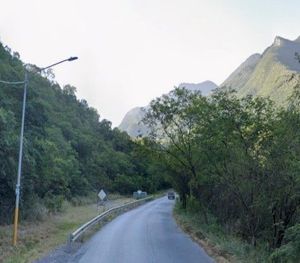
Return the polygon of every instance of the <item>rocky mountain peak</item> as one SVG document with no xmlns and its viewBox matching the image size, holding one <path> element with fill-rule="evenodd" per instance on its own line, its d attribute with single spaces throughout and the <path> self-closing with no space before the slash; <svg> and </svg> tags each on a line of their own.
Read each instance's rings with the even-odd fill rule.
<svg viewBox="0 0 300 263">
<path fill-rule="evenodd" d="M 274 46 L 281 46 L 286 43 L 288 42 L 292 42 L 291 41 L 282 37 L 278 36 L 276 36 L 273 43 Z"/>
</svg>

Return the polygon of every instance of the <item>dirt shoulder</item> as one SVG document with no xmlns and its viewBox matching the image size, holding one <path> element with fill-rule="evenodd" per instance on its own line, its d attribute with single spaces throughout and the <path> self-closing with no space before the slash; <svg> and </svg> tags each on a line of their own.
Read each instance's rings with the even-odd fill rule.
<svg viewBox="0 0 300 263">
<path fill-rule="evenodd" d="M 233 256 L 227 253 L 216 245 L 211 242 L 202 232 L 198 227 L 193 224 L 193 221 L 186 217 L 184 217 L 179 213 L 175 210 L 174 210 L 173 214 L 178 226 L 185 232 L 197 243 L 205 250 L 207 254 L 213 258 L 217 263 L 232 263 L 236 262 L 236 261 Z"/>
<path fill-rule="evenodd" d="M 66 244 L 68 234 L 72 232 L 82 224 L 86 222 L 100 213 L 112 207 L 121 205 L 133 201 L 132 198 L 117 196 L 106 202 L 105 202 L 104 206 L 97 206 L 97 204 L 92 204 L 81 206 L 67 206 L 63 212 L 55 215 L 50 215 L 44 222 L 21 222 L 19 228 L 19 238 L 17 247 L 13 247 L 11 244 L 12 236 L 12 225 L 4 226 L 0 226 L 0 262 L 11 263 L 21 263 L 32 262 L 37 259 L 42 257 L 52 251 L 55 253 L 57 247 L 60 247 Z"/>
</svg>

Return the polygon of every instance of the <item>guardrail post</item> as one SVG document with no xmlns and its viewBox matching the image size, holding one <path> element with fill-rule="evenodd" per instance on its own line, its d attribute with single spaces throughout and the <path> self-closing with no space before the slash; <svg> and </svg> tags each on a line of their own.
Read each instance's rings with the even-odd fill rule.
<svg viewBox="0 0 300 263">
<path fill-rule="evenodd" d="M 73 244 L 72 240 L 73 236 L 72 234 L 73 233 L 69 234 L 67 244 L 67 250 L 68 252 L 72 252 L 72 242 Z"/>
</svg>

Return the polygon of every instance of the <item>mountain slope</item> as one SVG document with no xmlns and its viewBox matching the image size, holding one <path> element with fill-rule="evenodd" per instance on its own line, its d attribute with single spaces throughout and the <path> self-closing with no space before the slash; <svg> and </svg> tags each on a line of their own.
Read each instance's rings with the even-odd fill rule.
<svg viewBox="0 0 300 263">
<path fill-rule="evenodd" d="M 243 66 L 243 64 L 232 74 L 224 82 L 221 86 L 230 87 L 237 90 L 238 96 L 242 97 L 249 94 L 259 96 L 269 97 L 273 100 L 281 105 L 285 104 L 287 98 L 291 95 L 294 86 L 298 83 L 299 79 L 300 65 L 299 61 L 295 58 L 295 52 L 300 53 L 300 37 L 293 41 L 288 40 L 281 37 L 276 37 L 272 45 L 265 50 L 261 56 L 262 57 L 252 64 L 252 68 L 247 71 Z M 241 75 L 246 77 L 242 78 L 239 74 L 235 74 L 242 68 Z"/>
<path fill-rule="evenodd" d="M 227 88 L 231 87 L 237 90 L 241 89 L 247 82 L 251 76 L 251 75 L 255 69 L 256 65 L 258 64 L 261 59 L 261 55 L 259 54 L 253 54 L 236 69 L 221 85 L 222 86 L 229 87 Z"/>
<path fill-rule="evenodd" d="M 144 107 L 136 107 L 127 112 L 118 128 L 123 131 L 125 131 L 132 137 L 136 137 L 138 136 L 147 134 L 148 130 L 146 126 L 141 123 L 141 121 L 143 118 L 145 114 L 145 110 L 148 106 Z M 211 81 L 205 81 L 197 84 L 191 83 L 182 83 L 177 87 L 182 88 L 184 88 L 183 87 L 189 90 L 194 91 L 196 90 L 199 91 L 205 96 L 209 95 L 214 89 L 219 88 L 216 84 Z"/>
</svg>

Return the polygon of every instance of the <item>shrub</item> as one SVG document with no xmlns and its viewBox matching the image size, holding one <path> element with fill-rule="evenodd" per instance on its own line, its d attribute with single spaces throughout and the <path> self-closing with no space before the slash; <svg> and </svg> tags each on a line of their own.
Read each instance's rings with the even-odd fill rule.
<svg viewBox="0 0 300 263">
<path fill-rule="evenodd" d="M 46 206 L 49 210 L 49 212 L 55 213 L 63 211 L 62 210 L 64 198 L 62 195 L 55 195 L 49 194 L 47 193 L 44 199 L 44 202 Z"/>
<path fill-rule="evenodd" d="M 271 254 L 270 258 L 272 262 L 281 263 L 281 262 L 290 263 L 298 263 L 300 258 L 300 224 L 298 224 L 294 226 L 289 228 L 286 232 L 286 234 L 285 238 L 286 244 L 282 245 L 281 247 L 277 249 Z"/>
<path fill-rule="evenodd" d="M 46 207 L 43 201 L 44 200 L 42 200 L 36 196 L 33 196 L 29 202 L 28 200 L 28 204 L 27 207 L 23 210 L 20 211 L 22 212 L 24 218 L 30 221 L 42 221 L 46 220 L 49 211 Z"/>
</svg>

